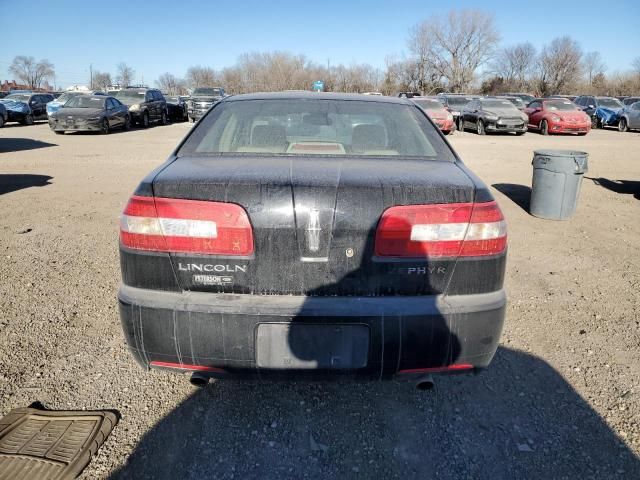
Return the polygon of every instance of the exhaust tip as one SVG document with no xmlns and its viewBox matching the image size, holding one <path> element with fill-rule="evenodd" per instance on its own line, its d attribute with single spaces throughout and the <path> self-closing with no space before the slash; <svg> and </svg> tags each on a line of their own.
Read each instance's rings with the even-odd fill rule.
<svg viewBox="0 0 640 480">
<path fill-rule="evenodd" d="M 431 390 L 435 387 L 435 383 L 431 375 L 426 375 L 428 376 L 421 377 L 416 383 L 416 388 L 421 391 L 427 391 Z"/>
<path fill-rule="evenodd" d="M 190 383 L 194 386 L 201 388 L 203 388 L 209 384 L 210 378 L 209 376 L 204 374 L 200 372 L 195 372 L 191 375 L 190 379 Z"/>
</svg>

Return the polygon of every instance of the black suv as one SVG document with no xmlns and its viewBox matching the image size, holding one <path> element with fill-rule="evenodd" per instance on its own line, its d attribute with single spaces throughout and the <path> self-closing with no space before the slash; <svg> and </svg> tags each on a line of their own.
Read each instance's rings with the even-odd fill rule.
<svg viewBox="0 0 640 480">
<path fill-rule="evenodd" d="M 159 122 L 163 125 L 167 124 L 168 115 L 166 101 L 160 90 L 147 88 L 127 88 L 116 92 L 115 97 L 121 102 L 129 107 L 132 124 L 139 124 L 145 128 L 149 126 L 151 122 Z"/>
<path fill-rule="evenodd" d="M 189 103 L 189 117 L 190 121 L 194 122 L 201 118 L 209 109 L 211 106 L 225 97 L 225 92 L 223 88 L 217 87 L 209 88 L 211 87 L 199 87 L 194 90 L 191 95 L 191 100 Z"/>
<path fill-rule="evenodd" d="M 606 108 L 612 110 L 617 110 L 622 109 L 624 105 L 617 99 L 613 97 L 583 95 L 576 98 L 574 102 L 577 106 L 583 110 L 586 114 L 590 116 L 592 124 L 592 128 L 602 128 L 607 124 L 603 122 L 602 114 L 598 115 L 597 109 L 600 107 Z"/>
</svg>

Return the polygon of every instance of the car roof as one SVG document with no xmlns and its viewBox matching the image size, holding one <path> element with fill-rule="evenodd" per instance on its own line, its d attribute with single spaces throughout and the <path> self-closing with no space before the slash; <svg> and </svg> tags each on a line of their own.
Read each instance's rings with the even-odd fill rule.
<svg viewBox="0 0 640 480">
<path fill-rule="evenodd" d="M 226 102 L 253 100 L 282 100 L 301 99 L 308 100 L 312 99 L 327 100 L 352 101 L 386 103 L 407 104 L 411 105 L 410 99 L 394 97 L 348 93 L 320 92 L 301 91 L 286 91 L 282 92 L 274 92 L 256 93 L 236 95 L 226 97 L 221 101 Z"/>
</svg>

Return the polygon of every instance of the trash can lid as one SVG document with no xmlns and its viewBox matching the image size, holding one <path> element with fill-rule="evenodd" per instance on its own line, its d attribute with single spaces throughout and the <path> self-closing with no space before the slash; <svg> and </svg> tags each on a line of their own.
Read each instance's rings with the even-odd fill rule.
<svg viewBox="0 0 640 480">
<path fill-rule="evenodd" d="M 534 157 L 532 163 L 534 169 L 539 168 L 545 169 L 553 172 L 581 174 L 588 172 L 588 153 L 586 152 L 571 150 L 566 150 L 546 149 L 544 150 L 538 150 L 534 151 Z"/>
</svg>

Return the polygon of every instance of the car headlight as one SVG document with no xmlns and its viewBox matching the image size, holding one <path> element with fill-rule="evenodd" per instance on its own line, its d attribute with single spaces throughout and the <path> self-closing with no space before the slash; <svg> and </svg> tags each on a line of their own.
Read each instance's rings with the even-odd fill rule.
<svg viewBox="0 0 640 480">
<path fill-rule="evenodd" d="M 447 113 L 447 120 L 452 121 L 453 121 L 453 117 L 454 118 L 452 114 L 451 113 Z"/>
<path fill-rule="evenodd" d="M 486 115 L 485 118 L 487 120 L 495 121 L 498 120 L 498 117 L 494 115 Z"/>
<path fill-rule="evenodd" d="M 138 104 L 134 104 L 129 107 L 130 112 L 131 111 L 139 111 L 140 109 L 140 105 Z"/>
<path fill-rule="evenodd" d="M 560 122 L 561 120 L 561 118 L 559 116 L 553 115 L 549 118 L 554 122 Z"/>
<path fill-rule="evenodd" d="M 102 117 L 98 116 L 93 116 L 95 117 L 89 117 L 87 120 L 91 121 L 95 121 L 100 119 Z"/>
<path fill-rule="evenodd" d="M 528 120 L 528 116 L 526 114 L 522 114 L 521 117 L 523 121 L 527 122 Z"/>
<path fill-rule="evenodd" d="M 458 116 L 462 113 L 459 111 L 453 111 L 450 113 L 454 116 Z"/>
</svg>

